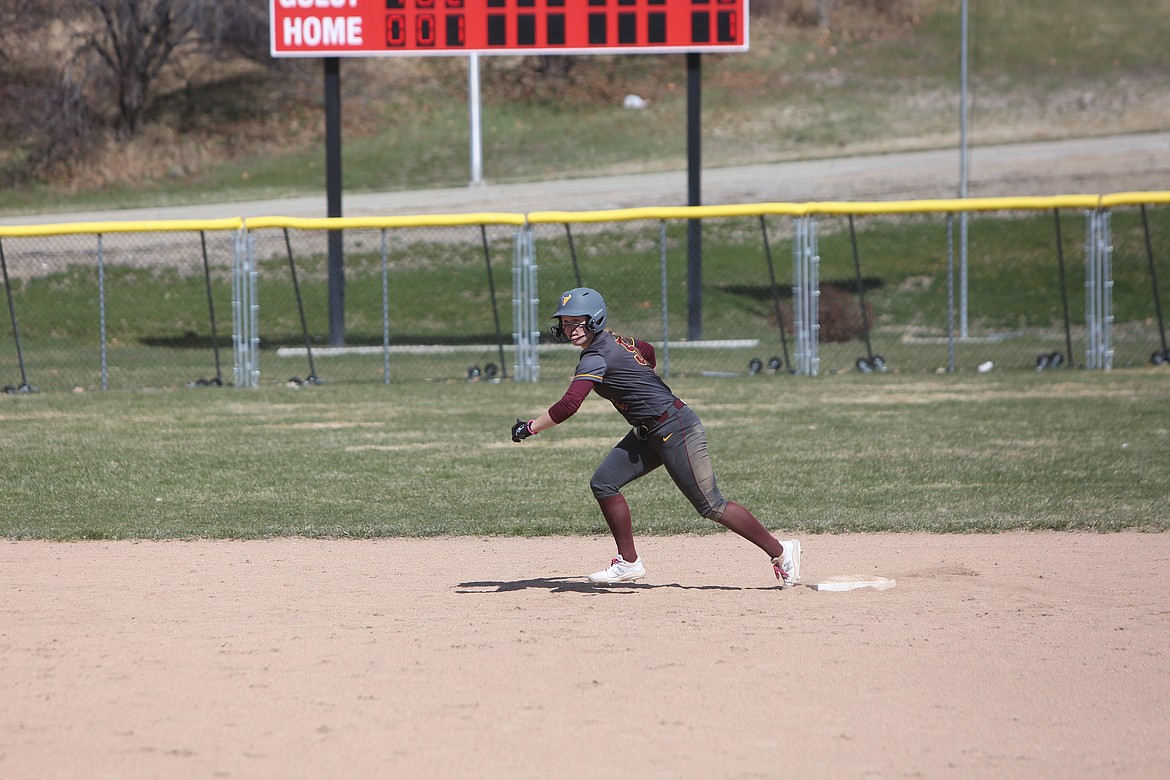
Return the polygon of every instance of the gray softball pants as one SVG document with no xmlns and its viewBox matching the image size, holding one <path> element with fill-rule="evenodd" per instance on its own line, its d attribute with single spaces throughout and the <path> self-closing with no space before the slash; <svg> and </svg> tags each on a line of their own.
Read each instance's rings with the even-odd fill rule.
<svg viewBox="0 0 1170 780">
<path fill-rule="evenodd" d="M 727 505 L 718 488 L 709 454 L 705 430 L 697 414 L 688 405 L 678 409 L 671 409 L 665 421 L 645 427 L 645 439 L 641 438 L 637 427 L 629 433 L 608 453 L 593 475 L 590 484 L 593 495 L 599 501 L 619 494 L 622 487 L 664 465 L 672 480 L 701 516 L 712 519 L 720 517 Z"/>
</svg>

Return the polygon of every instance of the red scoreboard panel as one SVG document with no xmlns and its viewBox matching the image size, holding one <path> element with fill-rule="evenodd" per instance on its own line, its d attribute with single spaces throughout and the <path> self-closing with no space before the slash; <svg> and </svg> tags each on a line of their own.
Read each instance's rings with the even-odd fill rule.
<svg viewBox="0 0 1170 780">
<path fill-rule="evenodd" d="M 567 54 L 649 52 L 747 51 L 748 47 L 748 0 L 270 0 L 271 53 L 275 57 L 453 55 L 462 54 Z"/>
</svg>

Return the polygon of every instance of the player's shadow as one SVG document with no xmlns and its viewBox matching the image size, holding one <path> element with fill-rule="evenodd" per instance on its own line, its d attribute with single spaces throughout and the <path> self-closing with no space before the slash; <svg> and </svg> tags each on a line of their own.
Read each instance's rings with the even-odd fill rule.
<svg viewBox="0 0 1170 780">
<path fill-rule="evenodd" d="M 775 588 L 747 588 L 736 586 L 704 585 L 685 585 L 677 583 L 655 584 L 636 582 L 607 585 L 597 585 L 574 578 L 555 577 L 510 581 L 473 581 L 458 583 L 456 593 L 464 594 L 478 594 L 505 593 L 533 589 L 541 589 L 553 593 L 572 592 L 590 594 L 619 594 L 642 590 L 669 588 L 688 590 L 727 591 L 760 590 Z"/>
</svg>

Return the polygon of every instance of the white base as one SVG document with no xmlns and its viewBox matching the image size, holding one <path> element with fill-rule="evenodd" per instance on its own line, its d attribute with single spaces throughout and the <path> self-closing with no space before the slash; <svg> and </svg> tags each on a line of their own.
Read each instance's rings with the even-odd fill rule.
<svg viewBox="0 0 1170 780">
<path fill-rule="evenodd" d="M 836 592 L 845 591 L 867 587 L 882 590 L 894 587 L 896 583 L 895 579 L 871 575 L 837 575 L 811 585 L 814 590 L 821 591 L 832 591 Z"/>
</svg>

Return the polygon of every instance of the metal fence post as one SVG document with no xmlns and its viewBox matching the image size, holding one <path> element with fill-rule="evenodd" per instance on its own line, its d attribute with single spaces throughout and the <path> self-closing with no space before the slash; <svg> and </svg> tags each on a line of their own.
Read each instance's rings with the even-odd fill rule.
<svg viewBox="0 0 1170 780">
<path fill-rule="evenodd" d="M 97 239 L 98 283 L 99 313 L 100 352 L 100 387 L 104 391 L 109 389 L 108 378 L 107 332 L 105 286 L 103 235 L 98 232 Z"/>
<path fill-rule="evenodd" d="M 661 296 L 662 326 L 662 337 L 663 349 L 662 358 L 664 379 L 670 377 L 669 324 L 668 308 L 667 263 L 667 227 L 664 219 L 660 224 L 659 238 L 660 252 Z"/>
<path fill-rule="evenodd" d="M 233 347 L 234 360 L 233 365 L 235 387 L 257 387 L 259 378 L 258 355 L 259 338 L 258 331 L 258 308 L 255 289 L 256 277 L 252 255 L 252 237 L 246 227 L 236 232 L 233 255 L 232 272 Z"/>
<path fill-rule="evenodd" d="M 537 382 L 539 377 L 539 329 L 537 325 L 539 300 L 536 280 L 537 276 L 534 235 L 531 225 L 527 223 L 516 231 L 513 272 L 513 307 L 515 359 L 513 375 L 516 382 Z"/>
<path fill-rule="evenodd" d="M 244 237 L 247 262 L 247 287 L 248 297 L 247 301 L 248 329 L 249 336 L 247 344 L 250 369 L 249 382 L 249 387 L 258 387 L 260 378 L 259 355 L 260 338 L 259 331 L 258 270 L 254 254 L 254 238 L 250 231 Z"/>
<path fill-rule="evenodd" d="M 241 255 L 241 246 L 240 233 L 236 234 L 233 247 L 231 280 L 232 284 L 232 341 L 234 386 L 238 388 L 245 386 L 245 372 L 242 343 L 244 336 L 243 318 L 241 309 L 242 291 L 241 275 L 244 261 Z"/>
<path fill-rule="evenodd" d="M 1086 212 L 1086 348 L 1086 367 L 1090 369 L 1110 370 L 1112 366 L 1113 351 L 1111 341 L 1111 326 L 1113 321 L 1112 300 L 1113 281 L 1112 274 L 1111 215 L 1108 211 L 1096 210 Z"/>
<path fill-rule="evenodd" d="M 947 217 L 947 331 L 947 345 L 948 349 L 947 366 L 947 372 L 955 373 L 955 312 L 955 265 L 954 242 L 954 212 L 948 212 Z"/>
<path fill-rule="evenodd" d="M 819 335 L 819 256 L 817 252 L 816 221 L 814 217 L 806 216 L 794 219 L 794 282 L 793 289 L 795 301 L 794 320 L 796 335 L 796 374 L 806 376 L 817 376 L 819 369 L 818 339 Z"/>
<path fill-rule="evenodd" d="M 381 273 L 382 295 L 383 357 L 383 384 L 390 384 L 390 328 L 389 305 L 388 252 L 388 234 L 386 228 L 381 228 Z"/>
</svg>

